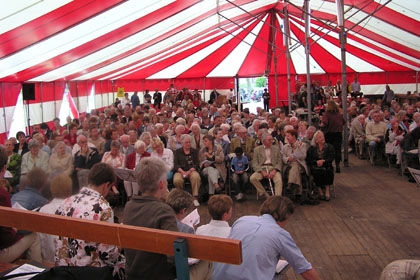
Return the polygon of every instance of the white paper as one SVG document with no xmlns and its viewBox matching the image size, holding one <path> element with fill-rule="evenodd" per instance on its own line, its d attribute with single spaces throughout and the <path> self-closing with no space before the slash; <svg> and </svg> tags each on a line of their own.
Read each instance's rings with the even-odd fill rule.
<svg viewBox="0 0 420 280">
<path fill-rule="evenodd" d="M 23 264 L 12 271 L 5 275 L 6 276 L 22 273 L 26 273 L 35 272 L 39 273 L 45 270 L 46 269 L 42 268 L 29 264 Z M 15 280 L 24 280 L 29 279 L 35 276 L 37 274 L 30 274 L 28 275 L 22 276 L 14 278 L 12 279 Z"/>
<path fill-rule="evenodd" d="M 192 265 L 196 264 L 201 260 L 194 258 L 188 258 L 188 265 Z"/>
<path fill-rule="evenodd" d="M 16 209 L 25 210 L 29 210 L 25 208 L 20 204 L 21 203 L 16 202 L 12 205 L 12 208 Z"/>
<path fill-rule="evenodd" d="M 7 172 L 5 172 L 3 177 L 6 178 L 13 178 L 13 176 L 11 172 L 7 170 L 5 171 Z"/>
<path fill-rule="evenodd" d="M 187 225 L 188 225 L 193 228 L 200 223 L 200 216 L 198 212 L 197 207 L 196 209 L 186 216 L 181 222 Z"/>
<path fill-rule="evenodd" d="M 279 273 L 288 266 L 288 262 L 286 260 L 280 259 L 277 264 L 276 267 L 276 273 Z"/>
</svg>

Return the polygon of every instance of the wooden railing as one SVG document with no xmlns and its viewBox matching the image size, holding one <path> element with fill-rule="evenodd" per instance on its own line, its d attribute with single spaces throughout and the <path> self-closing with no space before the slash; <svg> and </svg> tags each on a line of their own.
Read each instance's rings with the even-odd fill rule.
<svg viewBox="0 0 420 280">
<path fill-rule="evenodd" d="M 170 255 L 175 255 L 175 260 L 177 267 L 177 272 L 183 275 L 178 275 L 178 279 L 189 279 L 188 270 L 187 257 L 197 258 L 198 259 L 240 265 L 242 262 L 242 257 L 241 242 L 237 240 L 203 236 L 176 232 L 152 229 L 140 227 L 86 220 L 36 212 L 16 209 L 0 206 L 0 225 L 26 230 L 51 234 L 115 245 L 123 248 L 127 248 Z"/>
</svg>

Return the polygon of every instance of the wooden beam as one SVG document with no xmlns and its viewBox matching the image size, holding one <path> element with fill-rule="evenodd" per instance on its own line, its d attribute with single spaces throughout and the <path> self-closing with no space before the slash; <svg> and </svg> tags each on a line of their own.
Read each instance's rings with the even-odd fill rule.
<svg viewBox="0 0 420 280">
<path fill-rule="evenodd" d="M 237 240 L 204 236 L 132 226 L 120 224 L 115 224 L 97 221 L 85 220 L 74 218 L 23 210 L 0 206 L 0 224 L 3 226 L 14 227 L 20 229 L 57 235 L 93 241 L 108 244 L 116 245 L 120 247 L 165 254 L 174 255 L 173 243 L 175 239 L 180 238 L 186 239 L 188 243 L 188 256 L 194 258 L 211 261 L 233 264 L 242 264 L 242 259 L 241 242 Z"/>
</svg>

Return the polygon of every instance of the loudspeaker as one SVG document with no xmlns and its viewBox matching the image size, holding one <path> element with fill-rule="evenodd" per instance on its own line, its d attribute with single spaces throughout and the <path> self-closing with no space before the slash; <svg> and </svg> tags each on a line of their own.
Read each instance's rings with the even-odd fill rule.
<svg viewBox="0 0 420 280">
<path fill-rule="evenodd" d="M 23 100 L 35 100 L 35 84 L 31 84 L 30 83 L 26 84 L 22 84 Z"/>
</svg>

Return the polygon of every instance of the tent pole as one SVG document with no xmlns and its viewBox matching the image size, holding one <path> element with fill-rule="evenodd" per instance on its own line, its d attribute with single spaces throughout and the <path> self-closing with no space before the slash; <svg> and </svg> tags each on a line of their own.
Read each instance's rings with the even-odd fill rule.
<svg viewBox="0 0 420 280">
<path fill-rule="evenodd" d="M 237 111 L 240 112 L 241 112 L 241 105 L 239 89 L 239 81 L 238 74 L 236 74 L 234 78 L 234 90 L 236 97 Z"/>
<path fill-rule="evenodd" d="M 308 125 L 311 126 L 312 124 L 312 103 L 310 73 L 310 48 L 309 41 L 310 35 L 309 37 L 310 29 L 310 6 L 309 1 L 311 0 L 305 0 L 304 4 L 305 6 L 305 44 L 306 62 L 306 66 L 307 74 L 306 72 L 307 87 L 307 91 L 308 121 Z"/>
<path fill-rule="evenodd" d="M 419 94 L 418 87 L 418 71 L 416 71 L 416 76 L 415 74 L 416 80 L 416 88 L 417 96 Z"/>
<path fill-rule="evenodd" d="M 44 105 L 43 98 L 43 82 L 40 82 L 40 99 L 41 103 L 40 105 L 42 113 L 41 116 L 41 122 L 44 122 L 44 108 L 43 103 Z"/>
<path fill-rule="evenodd" d="M 292 110 L 292 106 L 291 101 L 292 103 L 291 93 L 290 62 L 290 52 L 289 47 L 290 33 L 289 18 L 288 16 L 287 1 L 283 10 L 284 16 L 284 36 L 283 38 L 286 49 L 286 65 L 287 77 L 288 97 L 288 112 L 289 114 Z"/>
<path fill-rule="evenodd" d="M 347 106 L 347 89 L 348 89 L 346 73 L 346 31 L 344 25 L 344 4 L 342 0 L 337 0 L 337 17 L 340 28 L 340 32 L 339 36 L 341 49 L 341 58 L 342 80 L 342 104 L 343 114 L 344 120 L 348 121 Z M 348 160 L 348 130 L 346 124 L 343 130 L 343 138 L 344 156 L 343 163 L 345 167 L 349 167 Z"/>
<path fill-rule="evenodd" d="M 7 138 L 10 138 L 10 127 L 8 127 L 7 122 L 8 117 L 7 117 L 6 113 L 5 98 L 5 93 L 4 95 L 5 89 L 5 83 L 0 83 L 0 91 L 2 98 L 1 102 L 4 119 L 4 126 L 7 134 Z"/>
</svg>

